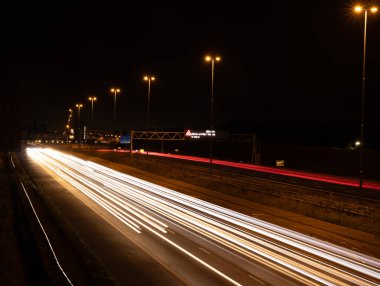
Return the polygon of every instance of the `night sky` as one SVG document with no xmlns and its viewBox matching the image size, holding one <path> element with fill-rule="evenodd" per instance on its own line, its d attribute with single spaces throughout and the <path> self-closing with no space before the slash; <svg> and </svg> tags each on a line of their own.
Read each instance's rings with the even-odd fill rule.
<svg viewBox="0 0 380 286">
<path fill-rule="evenodd" d="M 162 3 L 147 1 L 104 1 L 100 2 L 64 1 L 17 3 L 1 9 L 2 42 L 1 65 L 4 74 L 1 79 L 2 93 L 21 96 L 23 113 L 22 124 L 24 128 L 45 128 L 49 130 L 63 130 L 68 116 L 67 110 L 80 102 L 85 104 L 81 114 L 86 125 L 98 129 L 128 130 L 145 128 L 147 115 L 147 83 L 142 79 L 145 74 L 155 75 L 157 79 L 152 85 L 150 110 L 151 126 L 158 130 L 182 130 L 186 128 L 208 128 L 210 124 L 211 65 L 203 60 L 208 53 L 222 56 L 222 61 L 215 65 L 214 121 L 216 128 L 233 132 L 257 132 L 265 139 L 286 143 L 345 146 L 359 137 L 360 125 L 363 38 L 364 15 L 351 12 L 355 2 L 333 0 L 297 1 L 266 0 L 262 1 L 230 1 L 226 4 L 219 2 L 174 1 Z M 380 149 L 380 121 L 379 117 L 380 95 L 378 84 L 380 80 L 380 13 L 368 15 L 366 106 L 365 113 L 367 146 Z M 117 100 L 117 120 L 113 121 L 113 96 L 109 90 L 113 86 L 123 90 Z M 94 112 L 95 121 L 91 122 L 91 106 L 87 96 L 98 96 Z"/>
</svg>

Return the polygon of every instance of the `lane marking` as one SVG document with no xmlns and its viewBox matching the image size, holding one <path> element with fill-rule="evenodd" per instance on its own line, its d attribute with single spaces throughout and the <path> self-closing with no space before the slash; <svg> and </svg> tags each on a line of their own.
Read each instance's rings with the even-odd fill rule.
<svg viewBox="0 0 380 286">
<path fill-rule="evenodd" d="M 266 282 L 259 279 L 249 274 L 248 275 L 249 277 L 255 281 L 255 282 L 260 284 L 261 285 L 266 285 Z"/>
<path fill-rule="evenodd" d="M 38 216 L 32 203 L 22 182 L 20 180 L 21 185 L 28 200 L 35 216 L 41 228 L 48 243 L 50 249 L 52 253 L 56 263 L 59 268 L 69 284 L 73 286 L 72 282 L 70 280 L 61 266 L 58 260 L 53 248 L 47 235 Z"/>
<path fill-rule="evenodd" d="M 200 248 L 200 249 L 208 254 L 210 254 L 211 256 L 212 253 L 205 249 L 201 247 Z"/>
<path fill-rule="evenodd" d="M 166 230 L 172 234 L 174 234 L 176 233 L 172 230 L 168 228 Z"/>
<path fill-rule="evenodd" d="M 15 164 L 14 164 L 12 156 L 10 156 L 11 161 L 13 168 L 15 168 Z"/>
</svg>

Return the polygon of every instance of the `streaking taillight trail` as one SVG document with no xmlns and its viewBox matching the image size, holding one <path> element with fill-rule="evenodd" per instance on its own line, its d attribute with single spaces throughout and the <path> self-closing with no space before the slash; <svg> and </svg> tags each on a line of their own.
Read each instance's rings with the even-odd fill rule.
<svg viewBox="0 0 380 286">
<path fill-rule="evenodd" d="M 204 237 L 223 248 L 236 253 L 254 262 L 259 262 L 300 282 L 309 285 L 378 285 L 380 281 L 380 263 L 378 259 L 331 244 L 243 214 L 175 191 L 144 180 L 121 173 L 95 163 L 88 161 L 50 149 L 28 149 L 28 154 L 37 162 L 67 182 L 102 207 L 136 233 L 147 232 L 163 240 L 220 276 L 235 285 L 242 285 L 240 282 L 212 266 L 212 261 L 204 261 L 183 247 L 174 242 L 169 236 L 167 230 L 172 223 Z"/>
</svg>

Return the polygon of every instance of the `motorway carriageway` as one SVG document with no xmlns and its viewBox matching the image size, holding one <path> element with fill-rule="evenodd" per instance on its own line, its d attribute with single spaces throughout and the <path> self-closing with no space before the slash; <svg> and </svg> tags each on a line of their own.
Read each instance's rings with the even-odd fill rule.
<svg viewBox="0 0 380 286">
<path fill-rule="evenodd" d="M 359 187 L 359 178 L 352 178 L 335 176 L 294 170 L 255 165 L 246 163 L 240 163 L 228 161 L 213 159 L 212 163 L 216 165 L 226 166 L 231 167 L 249 170 L 274 174 L 305 179 L 310 180 L 323 182 L 353 187 Z M 178 159 L 187 160 L 196 162 L 209 163 L 210 159 L 209 158 L 190 156 L 182 155 L 170 154 L 155 152 L 149 152 L 149 156 L 157 156 Z M 373 181 L 367 180 L 363 180 L 363 188 L 367 189 L 378 190 L 380 191 L 380 182 Z M 126 150 L 99 149 L 96 151 L 103 152 L 130 152 Z M 146 154 L 146 152 L 144 153 L 139 152 L 139 154 Z"/>
<path fill-rule="evenodd" d="M 282 227 L 219 206 L 113 170 L 104 166 L 50 149 L 29 148 L 26 153 L 36 162 L 70 184 L 107 211 L 138 235 L 149 234 L 188 256 L 193 262 L 201 265 L 214 273 L 231 285 L 246 285 L 246 281 L 242 281 L 233 273 L 214 265 L 214 259 L 204 260 L 170 236 L 170 228 L 179 225 L 194 241 L 200 236 L 213 243 L 228 253 L 232 253 L 248 262 L 235 265 L 249 273 L 249 264 L 261 264 L 304 285 L 380 285 L 380 260 Z M 240 261 L 235 258 L 228 263 Z"/>
</svg>

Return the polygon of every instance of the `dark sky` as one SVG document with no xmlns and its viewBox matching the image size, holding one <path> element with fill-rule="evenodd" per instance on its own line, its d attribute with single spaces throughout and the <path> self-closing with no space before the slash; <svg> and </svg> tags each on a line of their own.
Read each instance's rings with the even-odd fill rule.
<svg viewBox="0 0 380 286">
<path fill-rule="evenodd" d="M 69 108 L 82 101 L 85 105 L 81 116 L 89 127 L 126 130 L 145 128 L 147 115 L 147 84 L 141 79 L 145 73 L 156 75 L 157 81 L 152 84 L 150 114 L 152 127 L 158 129 L 209 128 L 211 68 L 202 58 L 208 53 L 220 55 L 223 60 L 215 65 L 215 81 L 214 118 L 217 129 L 228 129 L 234 132 L 258 132 L 271 139 L 285 142 L 333 145 L 343 145 L 358 138 L 360 130 L 361 87 L 364 16 L 351 13 L 354 2 L 333 0 L 297 1 L 266 0 L 262 1 L 229 1 L 225 4 L 214 1 L 177 1 L 161 3 L 150 1 L 85 1 L 18 2 L 2 9 L 2 41 L 1 65 L 5 74 L 1 79 L 3 93 L 22 96 L 23 127 L 46 125 L 49 130 L 64 128 Z M 368 16 L 366 107 L 366 134 L 368 145 L 380 148 L 380 122 L 379 117 L 380 95 L 378 85 L 380 78 L 380 14 Z M 109 90 L 113 85 L 123 89 L 117 101 L 117 122 L 113 121 L 113 97 Z M 87 98 L 92 94 L 100 99 L 95 105 L 95 122 L 91 123 L 91 107 Z"/>
</svg>

